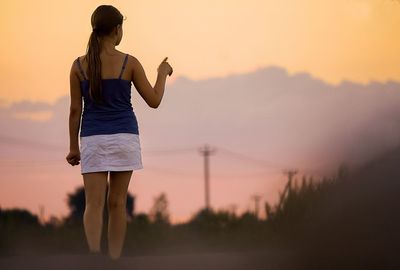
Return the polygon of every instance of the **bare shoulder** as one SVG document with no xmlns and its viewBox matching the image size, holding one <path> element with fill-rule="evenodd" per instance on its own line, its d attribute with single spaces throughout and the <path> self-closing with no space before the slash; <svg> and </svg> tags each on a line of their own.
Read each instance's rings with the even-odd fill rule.
<svg viewBox="0 0 400 270">
<path fill-rule="evenodd" d="M 128 54 L 128 62 L 127 60 L 129 67 L 130 65 L 131 75 L 131 80 L 134 81 L 135 74 L 140 73 L 142 72 L 143 68 L 143 67 L 138 58 L 132 55 Z"/>
<path fill-rule="evenodd" d="M 86 55 L 81 55 L 83 56 L 78 56 L 78 58 L 81 64 L 85 62 L 86 60 Z"/>
<path fill-rule="evenodd" d="M 75 57 L 72 62 L 71 65 L 71 71 L 76 74 L 78 74 L 79 70 L 78 69 L 78 65 L 77 61 L 80 60 L 78 61 L 82 61 L 81 56 L 77 56 L 79 57 Z"/>
<path fill-rule="evenodd" d="M 128 62 L 130 62 L 134 68 L 136 66 L 140 63 L 139 61 L 136 57 L 130 54 L 128 54 Z"/>
</svg>

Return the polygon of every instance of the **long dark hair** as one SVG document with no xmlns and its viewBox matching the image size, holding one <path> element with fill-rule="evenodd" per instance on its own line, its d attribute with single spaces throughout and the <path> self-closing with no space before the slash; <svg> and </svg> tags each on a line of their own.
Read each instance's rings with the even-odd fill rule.
<svg viewBox="0 0 400 270">
<path fill-rule="evenodd" d="M 93 30 L 90 36 L 85 57 L 87 61 L 88 65 L 88 77 L 90 85 L 89 90 L 89 94 L 92 99 L 97 103 L 103 103 L 101 73 L 101 60 L 100 58 L 101 44 L 98 38 L 102 36 L 105 36 L 110 34 L 119 23 L 121 26 L 124 19 L 123 15 L 114 6 L 110 5 L 101 5 L 96 8 L 91 17 L 91 23 Z"/>
</svg>

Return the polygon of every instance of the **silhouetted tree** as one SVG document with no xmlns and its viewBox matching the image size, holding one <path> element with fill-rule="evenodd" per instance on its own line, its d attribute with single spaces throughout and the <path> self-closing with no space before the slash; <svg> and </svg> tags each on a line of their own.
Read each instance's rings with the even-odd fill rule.
<svg viewBox="0 0 400 270">
<path fill-rule="evenodd" d="M 67 203 L 70 210 L 69 215 L 65 218 L 64 222 L 68 224 L 78 224 L 83 222 L 83 218 L 85 207 L 85 193 L 84 186 L 79 187 L 72 193 L 67 194 L 68 198 L 67 199 Z M 132 220 L 134 213 L 134 197 L 128 191 L 127 198 L 126 206 L 127 214 L 127 219 Z M 108 186 L 107 184 L 105 195 L 105 199 L 104 212 L 106 218 L 108 214 L 107 204 L 107 200 Z"/>
<path fill-rule="evenodd" d="M 147 214 L 145 213 L 139 213 L 134 215 L 131 221 L 131 224 L 140 228 L 145 228 L 149 226 L 150 224 L 150 220 Z"/>
<path fill-rule="evenodd" d="M 70 213 L 65 220 L 66 223 L 81 223 L 82 221 L 83 216 L 85 208 L 85 196 L 84 187 L 80 187 L 76 188 L 75 192 L 71 193 L 68 194 L 67 203 L 70 210 Z"/>
<path fill-rule="evenodd" d="M 39 220 L 38 216 L 33 214 L 29 211 L 25 209 L 15 208 L 11 209 L 0 209 L 0 228 L 13 228 L 21 226 L 40 226 Z"/>
<path fill-rule="evenodd" d="M 208 208 L 203 208 L 195 214 L 193 216 L 189 221 L 189 224 L 194 227 L 201 230 L 212 231 L 221 231 L 225 229 L 233 226 L 237 223 L 238 219 L 235 214 L 228 210 L 223 210 L 215 211 L 211 208 L 207 209 Z"/>
<path fill-rule="evenodd" d="M 48 220 L 44 225 L 45 227 L 52 228 L 58 227 L 62 226 L 62 219 L 59 218 L 53 215 L 51 215 Z"/>
<path fill-rule="evenodd" d="M 170 223 L 169 219 L 168 204 L 167 198 L 165 193 L 161 193 L 159 196 L 154 199 L 154 203 L 149 213 L 149 217 L 152 223 L 164 223 L 168 224 Z"/>
<path fill-rule="evenodd" d="M 349 173 L 349 168 L 343 163 L 338 169 L 336 174 L 332 177 L 322 176 L 320 180 L 314 181 L 312 177 L 303 176 L 302 180 L 300 185 L 290 185 L 287 191 L 287 196 L 281 198 L 278 204 L 281 207 L 276 207 L 274 211 L 271 208 L 267 209 L 268 221 L 273 227 L 281 232 L 287 233 L 287 235 L 297 233 L 296 231 L 303 226 L 308 226 L 316 217 L 316 210 L 321 203 L 332 193 L 340 181 L 342 181 L 344 185 Z"/>
<path fill-rule="evenodd" d="M 260 223 L 258 218 L 254 213 L 254 212 L 247 210 L 249 211 L 244 212 L 239 218 L 241 224 L 246 225 L 252 225 Z"/>
<path fill-rule="evenodd" d="M 267 202 L 265 202 L 264 207 L 265 207 L 265 211 L 267 219 L 268 221 L 268 219 L 272 219 L 273 217 L 273 213 L 271 205 Z"/>
</svg>

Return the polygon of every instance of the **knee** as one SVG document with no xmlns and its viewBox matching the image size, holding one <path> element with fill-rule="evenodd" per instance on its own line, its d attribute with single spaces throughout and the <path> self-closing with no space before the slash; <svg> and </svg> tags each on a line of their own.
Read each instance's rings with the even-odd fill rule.
<svg viewBox="0 0 400 270">
<path fill-rule="evenodd" d="M 126 201 L 124 197 L 122 199 L 121 196 L 116 196 L 110 195 L 108 199 L 108 208 L 110 211 L 113 210 L 124 209 L 126 206 Z"/>
<path fill-rule="evenodd" d="M 93 199 L 86 202 L 86 208 L 92 209 L 95 210 L 102 210 L 104 206 L 104 199 Z"/>
</svg>

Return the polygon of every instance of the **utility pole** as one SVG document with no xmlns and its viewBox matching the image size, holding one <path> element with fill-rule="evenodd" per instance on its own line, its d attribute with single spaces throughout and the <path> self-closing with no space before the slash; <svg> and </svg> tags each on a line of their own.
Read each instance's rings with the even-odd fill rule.
<svg viewBox="0 0 400 270">
<path fill-rule="evenodd" d="M 216 150 L 212 148 L 211 148 L 206 144 L 204 147 L 199 149 L 199 152 L 203 155 L 204 159 L 204 168 L 205 188 L 205 201 L 206 209 L 209 210 L 210 208 L 210 200 L 209 181 L 209 156 L 215 152 Z"/>
<path fill-rule="evenodd" d="M 232 203 L 233 204 L 230 204 L 228 208 L 230 212 L 232 215 L 236 215 L 237 205 Z"/>
<path fill-rule="evenodd" d="M 259 195 L 256 194 L 252 196 L 252 198 L 255 202 L 255 215 L 258 220 L 259 216 L 259 203 L 262 196 L 260 195 Z"/>
</svg>

